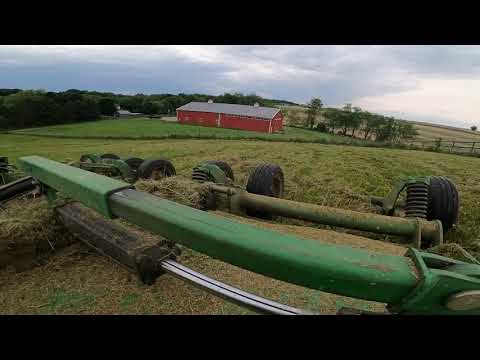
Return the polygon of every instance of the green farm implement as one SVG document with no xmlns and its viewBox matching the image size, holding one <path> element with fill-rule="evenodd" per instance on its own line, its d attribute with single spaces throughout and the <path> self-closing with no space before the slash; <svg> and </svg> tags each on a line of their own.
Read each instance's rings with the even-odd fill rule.
<svg viewBox="0 0 480 360">
<path fill-rule="evenodd" d="M 397 237 L 410 245 L 404 256 L 389 255 L 326 241 L 311 240 L 246 224 L 134 189 L 132 178 L 142 178 L 138 171 L 135 175 L 120 169 L 123 165 L 97 157 L 84 158 L 72 166 L 36 156 L 27 156 L 19 160 L 22 170 L 32 178 L 32 183 L 51 199 L 61 197 L 66 200 L 56 207 L 59 218 L 79 239 L 136 273 L 145 284 L 153 284 L 162 273 L 169 273 L 214 294 L 260 313 L 310 315 L 314 313 L 290 307 L 252 294 L 215 280 L 179 264 L 176 260 L 181 245 L 238 267 L 282 281 L 325 292 L 387 304 L 387 314 L 480 314 L 480 266 L 423 251 L 422 249 L 443 243 L 443 233 L 457 223 L 459 199 L 454 184 L 444 177 L 412 178 L 397 184 L 386 198 L 371 197 L 371 203 L 380 208 L 380 214 L 369 214 L 282 199 L 284 188 L 284 174 L 279 166 L 271 164 L 258 165 L 250 174 L 246 188 L 235 185 L 233 172 L 226 162 L 212 161 L 200 164 L 193 169 L 192 178 L 202 192 L 212 197 L 204 210 L 214 210 L 222 203 L 233 214 L 271 220 L 277 217 L 287 217 L 320 224 Z M 120 218 L 158 235 L 161 240 L 149 245 L 140 237 L 108 220 Z M 369 312 L 344 308 L 339 314 L 358 314 Z M 101 174 L 107 167 L 114 170 L 109 177 Z M 401 198 L 405 189 L 407 197 Z"/>
<path fill-rule="evenodd" d="M 70 165 L 76 167 L 93 172 L 116 178 L 132 183 L 140 179 L 150 179 L 157 180 L 161 178 L 175 175 L 176 171 L 171 162 L 164 158 L 144 159 L 132 156 L 121 159 L 117 154 L 105 154 L 101 155 L 95 154 L 86 154 L 81 156 L 80 161 L 71 162 Z"/>
</svg>

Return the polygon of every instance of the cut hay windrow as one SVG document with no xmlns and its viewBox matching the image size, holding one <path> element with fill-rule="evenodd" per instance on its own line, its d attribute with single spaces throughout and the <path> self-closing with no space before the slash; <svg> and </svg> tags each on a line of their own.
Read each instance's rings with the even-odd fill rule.
<svg viewBox="0 0 480 360">
<path fill-rule="evenodd" d="M 57 248 L 73 242 L 73 238 L 63 226 L 56 218 L 54 214 L 53 208 L 49 206 L 45 198 L 38 198 L 36 199 L 19 199 L 9 202 L 9 204 L 0 210 L 0 268 L 11 266 L 17 271 L 21 271 L 26 270 L 40 263 L 46 256 Z"/>
</svg>

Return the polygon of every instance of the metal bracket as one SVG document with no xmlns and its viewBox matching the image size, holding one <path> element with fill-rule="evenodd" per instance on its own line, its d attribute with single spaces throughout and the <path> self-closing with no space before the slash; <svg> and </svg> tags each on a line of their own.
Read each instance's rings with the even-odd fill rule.
<svg viewBox="0 0 480 360">
<path fill-rule="evenodd" d="M 398 304 L 389 304 L 388 310 L 395 313 L 436 314 L 445 314 L 476 315 L 480 314 L 480 298 L 478 294 L 478 290 L 480 286 L 480 272 L 477 265 L 470 264 L 433 254 L 421 252 L 410 247 L 406 255 L 410 257 L 414 263 L 420 278 L 412 292 L 408 295 Z"/>
<path fill-rule="evenodd" d="M 229 184 L 229 179 L 225 174 L 223 170 L 222 170 L 216 165 L 208 163 L 203 163 L 193 168 L 192 179 L 196 181 L 209 182 L 213 182 L 219 184 Z"/>
<path fill-rule="evenodd" d="M 408 184 L 418 182 L 423 182 L 429 185 L 430 181 L 430 177 L 423 177 L 419 178 L 411 177 L 409 179 L 400 181 L 396 183 L 391 191 L 384 198 L 372 196 L 370 199 L 371 203 L 377 205 L 381 206 L 384 214 L 390 216 L 394 215 L 395 208 L 397 204 L 398 198 L 400 194 L 405 188 Z"/>
</svg>

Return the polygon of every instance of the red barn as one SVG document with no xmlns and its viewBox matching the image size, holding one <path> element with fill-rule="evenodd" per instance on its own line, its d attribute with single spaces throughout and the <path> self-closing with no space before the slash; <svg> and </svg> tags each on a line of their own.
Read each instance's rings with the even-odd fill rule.
<svg viewBox="0 0 480 360">
<path fill-rule="evenodd" d="M 259 106 L 256 103 L 254 106 L 233 104 L 215 103 L 209 101 L 208 103 L 198 102 L 191 102 L 177 109 L 177 119 L 179 123 L 186 124 L 193 124 L 211 127 L 217 127 L 246 130 L 259 132 L 272 133 L 283 129 L 283 115 L 280 109 Z"/>
</svg>

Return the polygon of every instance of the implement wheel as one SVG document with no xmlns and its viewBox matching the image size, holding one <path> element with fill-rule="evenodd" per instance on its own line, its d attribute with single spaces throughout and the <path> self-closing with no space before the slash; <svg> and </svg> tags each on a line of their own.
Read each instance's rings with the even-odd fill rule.
<svg viewBox="0 0 480 360">
<path fill-rule="evenodd" d="M 97 155 L 91 154 L 85 154 L 80 157 L 80 162 L 95 163 L 99 161 L 99 159 Z"/>
<path fill-rule="evenodd" d="M 233 181 L 234 181 L 234 175 L 233 171 L 229 165 L 226 162 L 218 160 L 211 160 L 205 162 L 211 164 L 218 166 L 225 174 L 225 175 Z"/>
<path fill-rule="evenodd" d="M 137 157 L 129 157 L 123 160 L 123 161 L 129 165 L 131 169 L 136 170 L 137 170 L 144 161 L 145 160 Z"/>
<path fill-rule="evenodd" d="M 283 197 L 284 185 L 284 177 L 282 169 L 278 165 L 266 163 L 257 166 L 253 171 L 249 177 L 246 189 L 249 193 L 279 198 Z M 271 220 L 274 216 L 265 212 L 253 210 L 247 210 L 247 215 Z"/>
<path fill-rule="evenodd" d="M 453 225 L 457 223 L 459 208 L 459 196 L 455 184 L 445 177 L 432 177 L 430 181 L 430 190 L 429 203 L 427 215 L 427 220 L 440 220 L 443 226 L 443 230 L 446 231 L 453 227 Z"/>
<path fill-rule="evenodd" d="M 152 159 L 150 160 L 146 160 L 139 166 L 138 171 L 138 176 L 143 179 L 147 179 L 158 180 L 163 178 L 172 176 L 176 175 L 176 171 L 173 165 L 169 160 L 165 159 Z"/>
<path fill-rule="evenodd" d="M 114 154 L 107 153 L 100 156 L 103 159 L 114 159 L 118 160 L 121 158 L 118 155 Z"/>
</svg>

